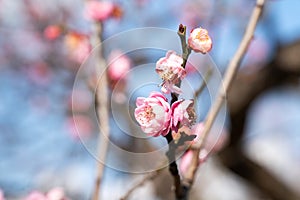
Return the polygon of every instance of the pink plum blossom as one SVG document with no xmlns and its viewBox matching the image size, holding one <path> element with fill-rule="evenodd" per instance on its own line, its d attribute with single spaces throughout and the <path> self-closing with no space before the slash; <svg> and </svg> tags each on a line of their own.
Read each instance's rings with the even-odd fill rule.
<svg viewBox="0 0 300 200">
<path fill-rule="evenodd" d="M 193 135 L 197 135 L 196 136 L 195 140 L 199 139 L 199 138 L 203 132 L 204 128 L 204 124 L 205 123 L 201 122 L 196 124 L 192 127 L 191 132 Z"/>
<path fill-rule="evenodd" d="M 84 15 L 87 19 L 95 21 L 103 21 L 111 17 L 116 17 L 118 18 L 122 16 L 122 9 L 118 6 L 111 2 L 105 1 L 104 1 L 91 0 L 87 2 L 85 8 Z"/>
<path fill-rule="evenodd" d="M 89 41 L 89 39 L 87 35 L 76 32 L 69 32 L 65 37 L 65 41 L 64 41 L 70 57 L 73 60 L 80 63 L 84 61 L 84 60 L 89 54 L 91 50 L 91 45 Z"/>
<path fill-rule="evenodd" d="M 95 0 L 91 0 L 87 2 L 85 8 L 85 12 L 84 14 L 87 19 L 92 20 L 98 21 L 102 21 L 110 17 L 113 11 L 114 7 L 113 3 L 112 2 L 102 1 L 102 2 Z"/>
<path fill-rule="evenodd" d="M 193 30 L 192 30 L 190 35 L 188 39 L 188 43 L 190 48 L 194 50 L 195 52 L 199 52 L 203 54 L 204 54 L 210 51 L 212 47 L 212 41 L 209 35 L 207 30 L 202 28 L 197 28 Z"/>
<path fill-rule="evenodd" d="M 116 50 L 111 52 L 108 58 L 108 65 L 109 63 L 108 70 L 108 75 L 111 80 L 117 81 L 124 77 L 126 74 L 130 69 L 131 63 L 129 58 L 119 50 Z"/>
<path fill-rule="evenodd" d="M 189 166 L 190 166 L 193 156 L 193 151 L 191 150 L 187 150 L 189 151 L 185 152 L 181 159 L 179 166 L 179 171 L 180 169 L 181 174 L 185 174 L 187 171 Z M 204 149 L 200 151 L 199 156 L 198 165 L 202 164 L 203 163 L 207 160 L 208 156 L 208 152 Z"/>
<path fill-rule="evenodd" d="M 66 127 L 71 137 L 77 140 L 87 138 L 92 134 L 93 126 L 92 122 L 91 121 L 87 116 L 81 114 L 77 114 L 72 117 L 67 118 L 66 123 Z"/>
<path fill-rule="evenodd" d="M 65 193 L 63 189 L 59 187 L 57 187 L 52 189 L 46 194 L 47 200 L 63 200 L 67 199 L 65 197 Z"/>
<path fill-rule="evenodd" d="M 165 57 L 159 59 L 156 64 L 156 71 L 162 79 L 163 80 L 162 87 L 161 91 L 164 93 L 168 94 L 168 93 L 172 92 L 180 94 L 182 92 L 180 88 L 176 86 L 177 83 L 185 77 L 186 73 L 185 69 L 181 66 L 183 62 L 183 58 L 180 56 L 175 53 L 177 52 L 172 51 L 168 51 Z"/>
<path fill-rule="evenodd" d="M 46 196 L 42 193 L 38 191 L 34 191 L 30 193 L 25 199 L 26 200 L 48 200 Z"/>
<path fill-rule="evenodd" d="M 138 123 L 140 124 L 143 131 L 150 136 L 152 136 L 156 137 L 160 135 L 164 136 L 168 134 L 169 130 L 170 130 L 171 118 L 170 106 L 166 99 L 161 93 L 157 92 L 152 92 L 149 97 L 146 98 L 142 97 L 138 97 L 136 101 L 137 108 L 135 110 L 135 117 Z"/>
<path fill-rule="evenodd" d="M 62 32 L 61 27 L 60 27 L 57 25 L 50 25 L 46 27 L 44 31 L 44 37 L 49 40 L 53 40 L 58 38 L 61 34 Z"/>
<path fill-rule="evenodd" d="M 227 127 L 222 127 L 222 129 L 220 132 L 216 131 L 212 131 L 207 137 L 205 140 L 204 148 L 207 150 L 211 151 L 212 153 L 220 151 L 226 144 L 228 139 L 228 132 L 226 128 Z M 191 134 L 196 135 L 196 139 L 195 137 L 194 141 L 200 140 L 199 139 L 204 130 L 204 123 L 202 122 L 194 125 L 191 130 Z"/>
<path fill-rule="evenodd" d="M 195 122 L 196 118 L 196 114 L 193 105 L 194 107 L 194 101 L 192 100 L 185 100 L 181 99 L 173 103 L 171 107 L 172 119 L 172 124 L 173 130 L 177 131 L 179 123 L 180 123 L 181 126 L 186 126 L 191 127 Z"/>
<path fill-rule="evenodd" d="M 209 156 L 211 154 L 219 151 L 226 145 L 228 134 L 226 128 L 223 128 L 221 133 L 219 133 L 213 132 L 209 134 L 205 141 L 204 145 L 199 154 L 199 158 L 198 163 L 199 165 L 205 162 Z M 189 166 L 191 163 L 193 154 L 192 150 L 187 150 L 183 155 L 181 159 L 181 161 L 179 165 L 180 172 L 184 174 L 187 170 Z M 204 129 L 204 123 L 202 122 L 194 125 L 190 130 L 184 132 L 191 134 L 196 135 L 196 138 L 190 143 L 193 143 L 199 139 L 203 133 Z"/>
<path fill-rule="evenodd" d="M 45 194 L 41 192 L 37 191 L 34 191 L 29 194 L 24 200 L 69 200 L 65 195 L 64 190 L 61 188 L 57 187 L 50 190 L 50 191 Z"/>
</svg>

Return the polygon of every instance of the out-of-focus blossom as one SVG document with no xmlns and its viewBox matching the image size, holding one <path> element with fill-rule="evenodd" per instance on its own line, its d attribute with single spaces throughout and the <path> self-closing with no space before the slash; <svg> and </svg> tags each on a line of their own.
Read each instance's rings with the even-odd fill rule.
<svg viewBox="0 0 300 200">
<path fill-rule="evenodd" d="M 198 71 L 196 66 L 188 62 L 187 63 L 185 69 L 187 74 L 188 74 L 198 73 L 196 72 L 200 73 Z"/>
<path fill-rule="evenodd" d="M 52 189 L 46 194 L 47 200 L 64 200 L 66 199 L 65 196 L 64 190 L 61 188 L 57 187 Z"/>
<path fill-rule="evenodd" d="M 26 200 L 48 200 L 46 196 L 42 193 L 38 191 L 34 191 L 30 193 L 25 199 Z"/>
<path fill-rule="evenodd" d="M 179 166 L 179 171 L 180 169 L 181 174 L 185 174 L 187 172 L 188 168 L 191 164 L 191 163 L 193 156 L 193 151 L 191 150 L 187 150 L 189 151 L 185 152 L 181 159 Z M 198 165 L 199 165 L 205 162 L 208 156 L 208 152 L 204 149 L 200 151 L 199 156 Z"/>
<path fill-rule="evenodd" d="M 63 189 L 57 187 L 52 189 L 48 192 L 45 194 L 42 193 L 38 191 L 34 191 L 29 194 L 24 200 L 68 200 L 68 198 L 66 197 Z"/>
<path fill-rule="evenodd" d="M 201 122 L 196 124 L 192 127 L 191 132 L 193 135 L 196 135 L 195 141 L 196 140 L 200 137 L 203 132 L 204 128 L 204 124 L 205 123 Z"/>
<path fill-rule="evenodd" d="M 131 63 L 129 58 L 119 50 L 114 50 L 116 51 L 112 51 L 108 58 L 108 75 L 111 80 L 116 81 L 117 81 L 125 77 L 127 72 L 130 70 Z"/>
<path fill-rule="evenodd" d="M 178 93 L 182 93 L 181 89 L 176 86 L 177 83 L 185 77 L 186 73 L 185 69 L 181 66 L 183 62 L 183 58 L 180 56 L 175 53 L 177 52 L 172 51 L 168 51 L 165 57 L 159 59 L 156 64 L 156 71 L 162 79 L 163 80 L 162 87 L 162 92 L 167 94 L 171 92 Z"/>
<path fill-rule="evenodd" d="M 5 200 L 4 194 L 2 190 L 0 188 L 0 200 Z"/>
<path fill-rule="evenodd" d="M 173 128 L 177 133 L 178 127 L 179 122 L 182 127 L 184 125 L 190 127 L 195 123 L 196 119 L 196 114 L 193 105 L 194 105 L 194 101 L 192 100 L 185 100 L 181 99 L 173 103 L 171 107 L 172 117 L 172 126 Z"/>
<path fill-rule="evenodd" d="M 226 127 L 222 127 L 222 131 L 221 129 L 219 132 L 215 130 L 210 132 L 207 137 L 205 141 L 204 147 L 207 151 L 216 152 L 220 151 L 226 144 L 228 139 L 228 133 Z M 204 130 L 204 123 L 202 122 L 194 125 L 191 130 L 191 134 L 196 135 L 196 137 L 193 142 L 199 140 L 199 138 L 203 132 Z"/>
<path fill-rule="evenodd" d="M 137 108 L 135 110 L 135 117 L 138 122 L 141 126 L 142 130 L 150 136 L 152 136 L 156 137 L 160 135 L 164 135 L 163 136 L 167 135 L 170 128 L 171 121 L 171 117 L 170 106 L 166 99 L 161 93 L 157 92 L 152 92 L 149 97 L 146 98 L 142 97 L 138 97 L 136 101 Z"/>
<path fill-rule="evenodd" d="M 89 54 L 91 50 L 91 44 L 90 44 L 88 36 L 86 35 L 75 32 L 69 32 L 65 37 L 65 44 L 66 46 L 71 59 L 75 61 L 80 63 L 84 61 L 84 60 Z"/>
<path fill-rule="evenodd" d="M 188 27 L 196 27 L 201 21 L 205 21 L 205 19 L 209 18 L 210 15 L 214 5 L 213 6 L 213 2 L 209 1 L 198 1 L 188 0 L 183 4 L 179 4 L 180 7 L 176 7 L 176 10 L 174 11 L 181 10 L 181 11 L 179 14 L 180 19 L 179 21 L 186 25 Z M 198 11 L 201 10 L 201 12 Z"/>
<path fill-rule="evenodd" d="M 103 21 L 111 17 L 116 17 L 118 18 L 122 16 L 122 11 L 120 7 L 111 2 L 105 1 L 104 1 L 91 0 L 86 3 L 84 14 L 87 19 L 95 21 Z"/>
<path fill-rule="evenodd" d="M 91 121 L 87 116 L 81 114 L 77 114 L 72 117 L 69 117 L 66 122 L 67 127 L 66 127 L 69 131 L 70 135 L 75 139 L 81 139 L 89 137 L 92 133 L 93 127 L 93 125 Z"/>
<path fill-rule="evenodd" d="M 203 54 L 204 54 L 210 51 L 212 47 L 212 41 L 209 35 L 207 30 L 202 28 L 197 28 L 193 30 L 192 30 L 190 35 L 188 39 L 188 43 L 191 49 L 192 48 L 195 52 L 199 52 Z"/>
<path fill-rule="evenodd" d="M 200 150 L 198 163 L 199 165 L 205 162 L 210 154 L 213 153 L 220 151 L 225 145 L 227 141 L 227 132 L 225 127 L 221 132 L 216 134 L 212 133 L 208 135 L 203 146 L 203 148 L 201 151 Z M 193 154 L 192 150 L 187 150 L 184 154 L 181 159 L 180 165 L 179 166 L 180 172 L 184 174 L 187 170 L 192 160 Z M 190 143 L 193 143 L 199 139 L 203 133 L 204 129 L 204 123 L 202 122 L 194 125 L 190 130 L 186 130 L 186 127 L 185 129 L 185 133 L 190 134 L 196 135 L 196 138 Z"/>
<path fill-rule="evenodd" d="M 56 39 L 61 35 L 62 31 L 61 27 L 57 25 L 50 25 L 46 27 L 44 31 L 44 37 L 49 40 L 54 40 Z"/>
</svg>

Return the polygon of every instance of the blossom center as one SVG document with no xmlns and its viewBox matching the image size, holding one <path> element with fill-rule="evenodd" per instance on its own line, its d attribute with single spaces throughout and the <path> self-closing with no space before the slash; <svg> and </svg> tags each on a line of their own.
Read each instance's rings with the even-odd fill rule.
<svg viewBox="0 0 300 200">
<path fill-rule="evenodd" d="M 207 34 L 199 33 L 198 33 L 195 38 L 201 41 L 202 42 L 208 41 L 209 40 L 209 36 Z"/>
<path fill-rule="evenodd" d="M 155 118 L 155 113 L 153 113 L 153 108 L 150 106 L 148 105 L 143 108 L 142 112 L 139 113 L 137 117 L 141 124 L 145 124 L 150 122 L 151 120 Z"/>
<path fill-rule="evenodd" d="M 162 70 L 160 74 L 161 78 L 164 80 L 172 81 L 174 79 L 174 75 L 175 75 L 172 70 L 168 69 L 164 69 L 166 70 Z"/>
</svg>

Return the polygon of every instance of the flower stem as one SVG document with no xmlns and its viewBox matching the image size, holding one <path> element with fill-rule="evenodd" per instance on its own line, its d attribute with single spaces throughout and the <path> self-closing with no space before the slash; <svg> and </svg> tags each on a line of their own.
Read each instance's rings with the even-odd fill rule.
<svg viewBox="0 0 300 200">
<path fill-rule="evenodd" d="M 168 143 L 169 149 L 166 155 L 168 157 L 169 163 L 169 171 L 173 177 L 174 181 L 176 199 L 178 200 L 182 200 L 183 198 L 183 188 L 181 183 L 181 179 L 179 174 L 178 167 L 176 161 L 176 157 L 175 155 L 177 146 L 175 145 L 174 140 L 172 136 L 172 130 L 170 130 L 168 134 L 165 137 Z M 191 50 L 187 44 L 186 41 L 186 26 L 181 25 L 180 23 L 177 34 L 180 38 L 182 47 L 182 54 L 183 62 L 181 66 L 184 68 L 186 67 L 186 64 L 189 56 L 191 52 Z M 178 100 L 178 94 L 174 93 L 171 93 L 171 97 L 172 97 L 171 101 L 171 105 L 176 101 Z M 180 81 L 175 85 L 180 88 L 181 82 L 181 81 Z"/>
<path fill-rule="evenodd" d="M 182 67 L 185 68 L 186 66 L 187 61 L 189 56 L 191 52 L 191 50 L 187 44 L 186 41 L 186 26 L 184 26 L 181 24 L 180 23 L 178 30 L 178 32 L 177 33 L 180 38 L 182 49 L 182 56 L 183 60 Z"/>
</svg>

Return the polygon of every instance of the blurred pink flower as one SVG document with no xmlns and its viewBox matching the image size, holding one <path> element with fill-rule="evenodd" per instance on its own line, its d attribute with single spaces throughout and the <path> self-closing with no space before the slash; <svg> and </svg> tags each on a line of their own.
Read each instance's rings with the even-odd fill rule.
<svg viewBox="0 0 300 200">
<path fill-rule="evenodd" d="M 34 191 L 29 194 L 25 199 L 26 200 L 67 200 L 69 199 L 65 197 L 64 189 L 58 187 L 50 190 L 46 195 L 38 191 Z"/>
<path fill-rule="evenodd" d="M 178 128 L 179 121 L 181 126 L 186 126 L 191 127 L 195 122 L 196 118 L 196 114 L 193 105 L 194 107 L 194 101 L 192 100 L 185 100 L 181 99 L 173 103 L 171 107 L 172 119 L 172 123 L 173 131 L 174 129 L 177 133 L 179 126 Z"/>
<path fill-rule="evenodd" d="M 172 51 L 168 51 L 165 57 L 159 59 L 156 64 L 156 71 L 162 79 L 163 80 L 162 87 L 162 92 L 167 94 L 171 92 L 178 93 L 182 93 L 181 89 L 176 86 L 177 83 L 185 77 L 186 73 L 185 69 L 181 66 L 183 62 L 183 58 L 180 56 L 175 53 L 177 52 Z"/>
<path fill-rule="evenodd" d="M 191 132 L 194 136 L 195 134 L 196 136 L 195 140 L 197 140 L 200 136 L 202 133 L 204 129 L 204 124 L 205 123 L 201 122 L 196 124 L 192 127 Z"/>
<path fill-rule="evenodd" d="M 197 29 L 192 30 L 190 35 L 188 39 L 188 43 L 191 49 L 192 48 L 195 52 L 199 52 L 203 54 L 204 54 L 210 51 L 212 47 L 212 41 L 209 35 L 208 36 L 208 31 L 205 29 L 199 28 L 195 28 Z"/>
<path fill-rule="evenodd" d="M 196 73 L 198 72 L 199 73 L 196 66 L 195 66 L 192 64 L 188 62 L 187 63 L 185 69 L 187 74 L 191 74 Z"/>
<path fill-rule="evenodd" d="M 58 38 L 61 34 L 62 32 L 61 27 L 60 27 L 57 25 L 50 25 L 46 27 L 44 31 L 44 37 L 49 40 L 53 40 Z"/>
<path fill-rule="evenodd" d="M 209 156 L 211 154 L 220 151 L 226 144 L 228 138 L 228 134 L 226 129 L 224 126 L 221 132 L 222 133 L 215 132 L 211 132 L 206 139 L 202 149 L 201 150 L 199 154 L 199 158 L 198 163 L 199 165 L 205 162 Z M 183 155 L 180 162 L 179 167 L 180 171 L 183 175 L 187 170 L 192 160 L 193 154 L 192 150 L 187 150 Z M 188 134 L 189 135 L 191 134 L 196 135 L 196 138 L 192 141 L 189 143 L 191 144 L 197 141 L 202 134 L 203 134 L 204 128 L 204 124 L 205 123 L 201 122 L 196 124 L 189 130 L 184 127 L 184 132 Z"/>
<path fill-rule="evenodd" d="M 66 127 L 68 130 L 72 138 L 73 137 L 75 139 L 83 139 L 88 137 L 92 134 L 93 126 L 92 122 L 91 121 L 87 116 L 80 114 L 75 114 L 77 115 L 73 115 L 73 117 L 69 117 L 66 122 Z"/>
<path fill-rule="evenodd" d="M 65 37 L 65 44 L 71 59 L 75 61 L 80 63 L 84 61 L 84 60 L 89 54 L 91 50 L 91 47 L 88 36 L 80 33 L 74 32 L 69 32 Z"/>
<path fill-rule="evenodd" d="M 65 196 L 64 190 L 61 188 L 57 187 L 52 189 L 46 194 L 47 200 L 64 200 L 66 199 Z"/>
<path fill-rule="evenodd" d="M 193 156 L 193 151 L 191 150 L 189 150 L 185 152 L 182 157 L 179 165 L 179 169 L 181 173 L 181 174 L 185 174 L 187 171 L 189 166 L 190 166 Z M 200 151 L 199 156 L 198 165 L 199 165 L 203 163 L 207 160 L 208 154 L 206 150 L 204 149 Z"/>
<path fill-rule="evenodd" d="M 102 1 L 102 2 L 95 0 L 91 0 L 87 2 L 85 8 L 85 17 L 90 20 L 101 21 L 105 20 L 105 19 L 109 18 L 113 11 L 114 6 L 112 2 Z"/>
<path fill-rule="evenodd" d="M 170 128 L 171 121 L 171 117 L 170 106 L 166 99 L 161 93 L 157 92 L 152 92 L 148 98 L 138 97 L 136 101 L 137 108 L 135 110 L 135 117 L 138 122 L 141 126 L 142 130 L 150 136 L 152 136 L 156 137 L 160 135 L 164 135 L 163 136 L 167 135 Z"/>
<path fill-rule="evenodd" d="M 130 69 L 131 63 L 129 57 L 128 57 L 120 51 L 118 50 L 116 50 L 111 52 L 108 58 L 108 65 L 109 63 L 108 70 L 108 75 L 111 80 L 116 81 L 120 80 L 121 79 L 126 76 L 126 74 Z"/>
<path fill-rule="evenodd" d="M 46 196 L 42 193 L 38 191 L 34 191 L 30 193 L 25 199 L 26 200 L 48 200 Z"/>
<path fill-rule="evenodd" d="M 116 17 L 118 18 L 122 16 L 122 9 L 118 6 L 111 2 L 105 1 L 104 1 L 91 0 L 87 2 L 85 8 L 84 15 L 87 19 L 97 21 L 103 21 L 111 17 Z"/>
<path fill-rule="evenodd" d="M 0 200 L 5 200 L 4 193 L 0 188 Z"/>
</svg>

